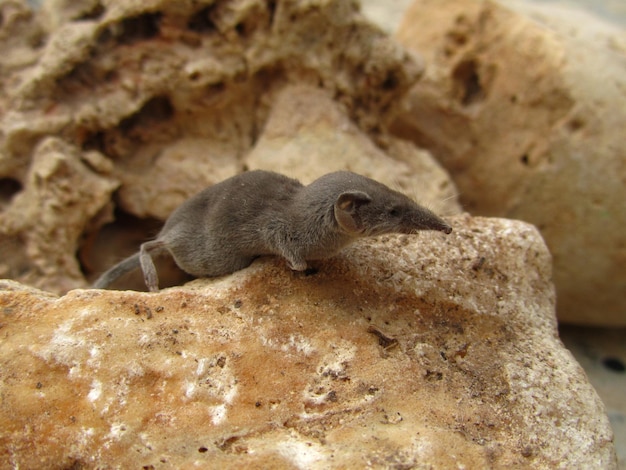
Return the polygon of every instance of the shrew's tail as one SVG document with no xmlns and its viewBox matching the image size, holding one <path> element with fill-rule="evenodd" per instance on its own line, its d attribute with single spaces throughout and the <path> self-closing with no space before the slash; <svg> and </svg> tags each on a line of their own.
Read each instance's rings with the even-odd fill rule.
<svg viewBox="0 0 626 470">
<path fill-rule="evenodd" d="M 124 275 L 140 268 L 139 253 L 136 253 L 131 256 L 123 260 L 108 270 L 99 277 L 97 281 L 93 284 L 93 288 L 98 289 L 106 289 L 118 279 Z"/>
</svg>

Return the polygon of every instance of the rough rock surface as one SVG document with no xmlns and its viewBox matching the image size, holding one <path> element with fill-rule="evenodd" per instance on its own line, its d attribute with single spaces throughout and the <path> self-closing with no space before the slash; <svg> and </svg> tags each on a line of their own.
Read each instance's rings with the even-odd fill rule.
<svg viewBox="0 0 626 470">
<path fill-rule="evenodd" d="M 142 226 L 165 219 L 184 199 L 208 185 L 244 170 L 246 156 L 260 137 L 276 93 L 290 83 L 322 88 L 352 121 L 354 128 L 384 142 L 384 126 L 399 98 L 422 73 L 420 60 L 362 18 L 354 2 L 343 0 L 318 0 L 307 2 L 250 0 L 191 1 L 45 0 L 40 11 L 32 12 L 24 0 L 0 1 L 0 76 L 4 84 L 0 92 L 0 248 L 12 255 L 0 265 L 0 275 L 58 292 L 87 285 L 82 275 L 105 269 L 114 259 L 100 266 L 92 260 L 106 251 L 116 235 L 108 232 L 104 243 L 99 235 L 104 223 L 130 218 Z M 69 160 L 55 171 L 47 159 L 52 146 L 56 160 Z M 113 251 L 116 259 L 124 253 Z"/>
<path fill-rule="evenodd" d="M 557 338 L 550 256 L 536 228 L 521 222 L 461 216 L 451 219 L 455 230 L 451 235 L 390 236 L 353 245 L 336 258 L 318 263 L 316 274 L 293 274 L 278 258 L 261 259 L 247 269 L 220 279 L 200 280 L 155 294 L 75 290 L 60 298 L 8 281 L 1 282 L 0 402 L 0 467 L 28 468 L 163 467 L 189 468 L 196 466 L 255 468 L 512 468 L 615 468 L 611 431 L 601 403 L 581 369 Z"/>
<path fill-rule="evenodd" d="M 384 151 L 356 126 L 342 108 L 324 91 L 306 86 L 294 86 L 286 88 L 277 95 L 264 130 L 253 150 L 245 157 L 247 168 L 272 170 L 296 177 L 306 184 L 331 171 L 347 169 L 375 179 L 412 196 L 422 204 L 434 208 L 437 213 L 448 215 L 460 213 L 456 190 L 447 174 L 428 152 L 418 149 L 411 143 L 395 138 L 387 137 Z"/>
<path fill-rule="evenodd" d="M 474 213 L 522 219 L 537 224 L 553 255 L 555 281 L 558 295 L 557 310 L 560 321 L 609 325 L 626 325 L 626 245 L 623 228 L 626 224 L 626 152 L 622 143 L 626 120 L 626 34 L 615 26 L 604 24 L 590 16 L 554 8 L 532 7 L 526 2 L 514 2 L 521 14 L 490 1 L 469 0 L 416 0 L 407 13 L 396 37 L 405 45 L 423 53 L 428 67 L 424 78 L 411 90 L 407 111 L 394 126 L 395 133 L 412 139 L 432 152 L 452 174 L 466 208 Z"/>
<path fill-rule="evenodd" d="M 92 171 L 92 165 L 108 167 L 110 162 L 96 152 L 81 152 L 57 138 L 48 137 L 34 150 L 31 165 L 25 180 L 24 189 L 14 196 L 12 201 L 1 213 L 0 245 L 3 249 L 0 261 L 0 277 L 8 278 L 15 274 L 24 281 L 38 284 L 46 288 L 66 291 L 84 280 L 76 256 L 82 234 L 92 228 L 92 224 L 102 223 L 112 219 L 109 203 L 111 194 L 119 185 L 114 179 L 98 175 Z"/>
</svg>

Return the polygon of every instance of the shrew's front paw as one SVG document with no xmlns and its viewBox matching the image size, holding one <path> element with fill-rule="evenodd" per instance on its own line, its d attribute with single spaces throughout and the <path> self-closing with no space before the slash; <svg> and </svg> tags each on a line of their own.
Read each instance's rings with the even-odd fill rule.
<svg viewBox="0 0 626 470">
<path fill-rule="evenodd" d="M 307 268 L 307 264 L 305 260 L 288 260 L 288 264 L 290 268 L 291 269 L 295 271 L 305 271 Z"/>
</svg>

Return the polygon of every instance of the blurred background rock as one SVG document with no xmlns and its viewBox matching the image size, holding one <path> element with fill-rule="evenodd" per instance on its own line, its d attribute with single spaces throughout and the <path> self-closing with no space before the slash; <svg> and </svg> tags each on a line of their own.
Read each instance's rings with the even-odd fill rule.
<svg viewBox="0 0 626 470">
<path fill-rule="evenodd" d="M 626 399 L 624 393 L 626 389 L 626 331 L 622 326 L 582 326 L 570 324 L 560 315 L 560 331 L 561 339 L 585 369 L 591 381 L 604 401 L 615 433 L 616 447 L 620 468 L 626 468 Z M 626 35 L 623 28 L 626 23 L 626 3 L 622 0 L 559 0 L 498 0 L 500 4 L 517 10 L 524 9 L 551 12 L 561 12 L 565 20 L 576 21 L 587 18 L 595 27 L 603 21 L 606 26 L 606 33 L 618 30 L 618 34 L 613 36 L 613 48 L 623 55 Z M 363 13 L 387 32 L 395 34 L 403 20 L 406 11 L 414 2 L 410 0 L 390 0 L 386 3 L 375 0 L 362 0 Z M 626 311 L 618 311 L 615 318 L 622 319 L 626 318 Z M 602 37 L 602 31 L 597 31 L 597 37 Z M 587 323 L 594 323 L 593 319 L 588 319 Z M 597 319 L 600 325 L 604 320 Z M 427 57 L 427 51 L 421 51 Z M 430 66 L 426 59 L 426 67 Z M 612 286 L 620 288 L 619 284 Z"/>
</svg>

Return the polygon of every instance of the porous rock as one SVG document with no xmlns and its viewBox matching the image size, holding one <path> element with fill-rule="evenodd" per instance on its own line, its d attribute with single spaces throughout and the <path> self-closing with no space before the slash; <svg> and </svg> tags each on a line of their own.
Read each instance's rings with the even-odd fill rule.
<svg viewBox="0 0 626 470">
<path fill-rule="evenodd" d="M 109 203 L 111 195 L 119 185 L 118 181 L 105 173 L 110 170 L 109 162 L 98 152 L 84 152 L 56 137 L 47 137 L 35 148 L 24 188 L 14 196 L 10 204 L 0 212 L 0 247 L 2 251 L 0 262 L 0 277 L 7 278 L 15 277 L 36 284 L 45 289 L 66 291 L 84 284 L 84 278 L 76 256 L 83 233 L 93 230 L 93 224 L 102 224 L 112 219 L 112 209 Z M 95 167 L 101 168 L 103 174 L 93 171 Z"/>
<path fill-rule="evenodd" d="M 345 111 L 361 132 L 381 136 L 399 97 L 421 76 L 420 59 L 364 20 L 354 2 L 346 0 L 315 0 L 310 2 L 214 0 L 191 1 L 45 0 L 40 9 L 32 10 L 25 0 L 0 1 L 0 73 L 4 86 L 0 93 L 0 205 L 1 209 L 0 244 L 15 253 L 1 275 L 58 292 L 87 285 L 78 268 L 77 252 L 84 272 L 90 279 L 125 254 L 115 251 L 104 265 L 94 265 L 93 259 L 109 249 L 110 241 L 99 236 L 103 225 L 112 219 L 163 221 L 183 200 L 207 186 L 244 170 L 246 156 L 259 138 L 276 93 L 288 84 L 306 84 L 324 89 Z M 63 179 L 48 180 L 48 205 L 58 209 L 44 214 L 36 196 L 38 183 L 29 176 L 35 172 L 37 149 L 52 137 L 85 165 L 85 183 L 53 187 Z M 36 245 L 23 242 L 39 217 L 45 218 L 49 237 L 39 237 Z M 82 201 L 82 187 L 98 180 L 96 192 Z M 24 225 L 22 210 L 37 216 Z M 36 253 L 60 253 L 50 258 Z"/>
<path fill-rule="evenodd" d="M 376 144 L 351 121 L 345 110 L 324 91 L 310 86 L 299 85 L 287 87 L 277 95 L 266 124 L 258 142 L 245 160 L 248 168 L 271 170 L 292 176 L 307 184 L 326 173 L 338 170 L 349 170 L 373 178 L 414 197 L 421 204 L 434 208 L 438 214 L 450 215 L 460 213 L 456 189 L 447 174 L 429 152 L 418 149 L 414 144 L 390 136 L 386 137 L 384 150 Z"/>
<path fill-rule="evenodd" d="M 557 310 L 560 321 L 604 325 L 626 325 L 626 244 L 623 228 L 626 223 L 626 153 L 622 142 L 626 119 L 626 36 L 623 30 L 584 13 L 525 2 L 508 2 L 516 11 L 487 0 L 416 0 L 407 12 L 396 36 L 402 44 L 423 53 L 428 70 L 423 79 L 413 87 L 407 102 L 407 110 L 394 125 L 394 132 L 428 148 L 452 174 L 465 208 L 473 213 L 523 219 L 538 226 L 554 257 L 554 275 L 558 295 Z"/>
<path fill-rule="evenodd" d="M 228 277 L 201 280 L 153 294 L 75 289 L 61 298 L 9 281 L 1 282 L 0 403 L 0 466 L 18 468 L 189 467 L 209 465 L 214 468 L 479 468 L 615 468 L 612 436 L 603 406 L 578 364 L 560 342 L 556 330 L 550 256 L 536 228 L 521 222 L 460 216 L 452 219 L 453 234 L 425 233 L 414 236 L 389 236 L 358 242 L 333 259 L 317 262 L 309 273 L 292 273 L 279 258 L 266 258 Z"/>
</svg>

